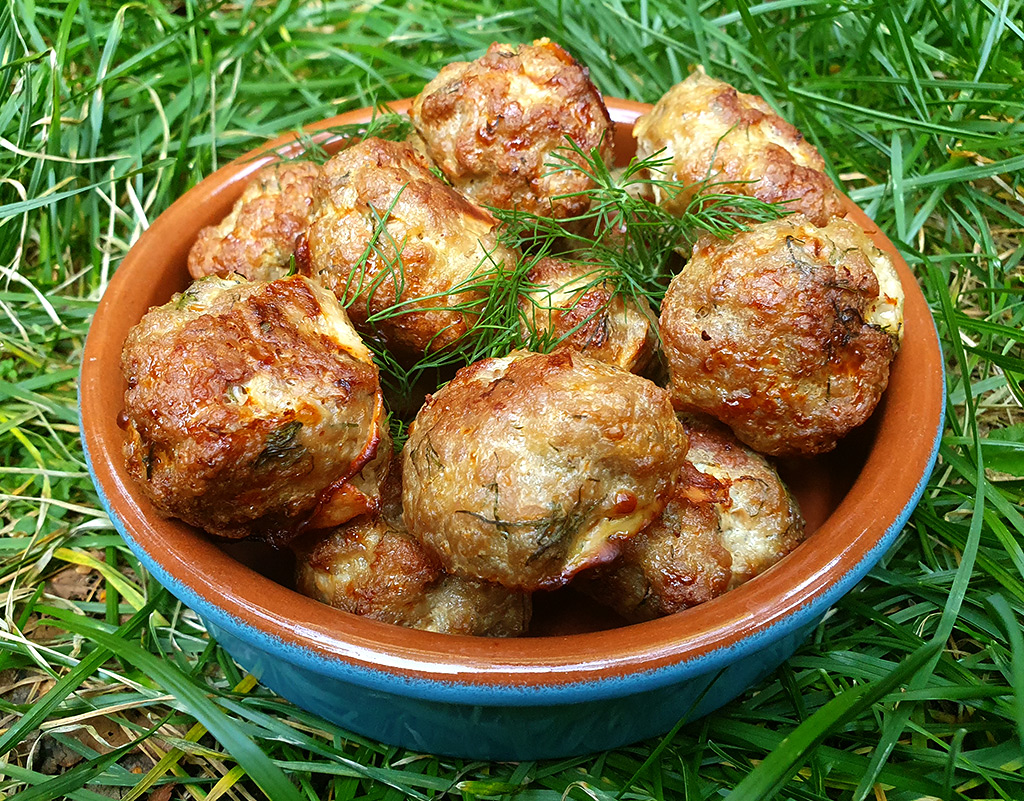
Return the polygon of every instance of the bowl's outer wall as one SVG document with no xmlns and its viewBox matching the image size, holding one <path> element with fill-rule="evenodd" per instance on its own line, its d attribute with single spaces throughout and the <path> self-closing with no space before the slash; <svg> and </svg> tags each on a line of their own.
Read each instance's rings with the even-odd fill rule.
<svg viewBox="0 0 1024 801">
<path fill-rule="evenodd" d="M 681 717 L 698 718 L 735 696 L 786 658 L 831 605 L 867 573 L 897 536 L 921 495 L 936 458 L 944 404 L 942 358 L 932 317 L 911 271 L 871 221 L 850 202 L 849 213 L 893 257 L 907 293 L 907 334 L 878 415 L 874 443 L 854 485 L 817 532 L 780 564 L 727 595 L 677 616 L 612 631 L 511 641 L 452 637 L 384 625 L 325 607 L 259 575 L 232 559 L 205 537 L 177 521 L 161 519 L 125 472 L 116 417 L 124 402 L 118 355 L 127 332 L 150 306 L 161 304 L 189 283 L 183 266 L 197 227 L 225 216 L 250 175 L 271 157 L 234 161 L 183 196 L 144 233 L 110 283 L 85 346 L 80 391 L 83 444 L 102 501 L 128 545 L 159 581 L 204 618 L 213 633 L 245 668 L 257 671 L 267 685 L 305 707 L 371 737 L 431 752 L 482 758 L 533 758 L 601 750 L 665 731 Z M 630 125 L 647 106 L 608 98 L 621 149 L 631 145 Z M 320 127 L 365 121 L 371 113 L 366 109 L 323 122 Z"/>
<path fill-rule="evenodd" d="M 603 751 L 665 733 L 681 720 L 689 722 L 712 712 L 770 674 L 794 651 L 820 621 L 817 617 L 757 651 L 718 669 L 695 675 L 682 682 L 611 699 L 587 700 L 567 704 L 487 706 L 441 702 L 363 688 L 283 660 L 207 621 L 208 630 L 239 664 L 260 678 L 261 683 L 305 709 L 314 711 L 348 730 L 417 751 L 465 758 L 512 761 L 559 758 Z"/>
<path fill-rule="evenodd" d="M 901 531 L 924 489 L 924 476 L 914 497 L 908 500 L 904 513 L 888 527 L 874 549 L 826 592 L 784 620 L 730 646 L 662 670 L 640 671 L 621 679 L 542 688 L 509 684 L 502 693 L 494 687 L 470 687 L 446 680 L 402 681 L 378 671 L 360 670 L 275 639 L 222 610 L 216 603 L 198 596 L 167 573 L 115 518 L 115 525 L 139 559 L 160 583 L 202 616 L 210 632 L 235 660 L 266 686 L 300 706 L 359 734 L 419 751 L 474 759 L 527 760 L 573 756 L 617 747 L 666 732 L 681 720 L 694 721 L 722 706 L 765 677 L 794 652 L 831 606 L 873 567 Z"/>
</svg>

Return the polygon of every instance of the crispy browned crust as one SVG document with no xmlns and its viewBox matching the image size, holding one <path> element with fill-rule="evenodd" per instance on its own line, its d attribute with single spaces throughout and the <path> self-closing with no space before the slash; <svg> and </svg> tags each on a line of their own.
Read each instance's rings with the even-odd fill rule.
<svg viewBox="0 0 1024 801">
<path fill-rule="evenodd" d="M 789 209 L 802 213 L 822 227 L 833 217 L 843 215 L 841 195 L 826 173 L 823 159 L 795 127 L 778 116 L 762 98 L 739 92 L 728 84 L 709 77 L 700 69 L 666 93 L 649 113 L 638 119 L 634 127 L 638 157 L 645 158 L 664 149 L 663 155 L 670 158 L 669 177 L 688 185 L 710 179 L 711 183 L 744 182 L 712 187 L 712 191 L 750 195 L 768 202 L 786 202 Z M 682 213 L 690 201 L 694 191 L 685 191 L 672 198 L 659 193 L 659 202 L 672 213 Z"/>
<path fill-rule="evenodd" d="M 679 481 L 675 486 L 662 513 L 650 525 L 624 545 L 620 557 L 610 565 L 580 574 L 575 580 L 578 587 L 631 622 L 648 620 L 677 612 L 717 597 L 728 589 L 731 576 L 731 557 L 722 544 L 715 506 L 707 497 L 727 497 L 726 489 L 713 479 L 700 473 L 687 461 Z"/>
<path fill-rule="evenodd" d="M 299 554 L 296 589 L 302 593 L 339 609 L 390 623 L 403 624 L 411 617 L 427 588 L 441 578 L 442 571 L 439 564 L 422 546 L 379 516 L 361 517 L 327 533 L 309 552 Z"/>
<path fill-rule="evenodd" d="M 414 422 L 403 455 L 405 521 L 411 533 L 436 552 L 448 572 L 526 590 L 560 586 L 581 568 L 613 559 L 621 543 L 638 532 L 660 512 L 685 456 L 686 439 L 666 393 L 648 380 L 569 351 L 542 356 L 521 351 L 499 359 L 487 359 L 460 370 L 452 381 L 428 400 Z"/>
<path fill-rule="evenodd" d="M 228 276 L 235 272 L 251 280 L 271 280 L 288 275 L 298 237 L 306 230 L 314 205 L 314 191 L 320 168 L 313 163 L 297 161 L 269 165 L 256 173 L 229 215 L 218 225 L 202 228 L 189 254 L 188 269 L 194 279 L 209 275 Z"/>
<path fill-rule="evenodd" d="M 537 215 L 561 218 L 580 214 L 590 206 L 585 197 L 557 197 L 586 191 L 593 184 L 579 171 L 551 173 L 553 151 L 567 146 L 566 136 L 587 153 L 596 148 L 607 165 L 613 162 L 612 124 L 601 95 L 589 79 L 589 72 L 559 46 L 543 39 L 528 45 L 492 44 L 485 55 L 473 62 L 457 62 L 446 65 L 415 99 L 409 116 L 427 144 L 429 153 L 454 186 L 480 204 L 507 209 L 517 208 Z"/>
<path fill-rule="evenodd" d="M 707 498 L 715 507 L 722 545 L 731 556 L 731 577 L 729 588 L 734 587 L 763 572 L 796 547 L 804 537 L 804 522 L 796 501 L 783 482 L 774 467 L 766 458 L 740 443 L 728 428 L 704 417 L 686 416 L 683 421 L 690 439 L 689 460 L 697 469 L 724 488 L 727 494 L 725 498 Z"/>
<path fill-rule="evenodd" d="M 394 463 L 394 449 L 388 425 L 381 425 L 374 456 L 356 473 L 340 483 L 335 482 L 321 498 L 315 511 L 306 524 L 306 528 L 314 530 L 333 528 L 361 515 L 372 515 L 382 513 L 386 502 L 384 493 L 391 480 L 390 474 Z M 382 407 L 374 416 L 384 419 L 383 398 L 379 399 Z"/>
<path fill-rule="evenodd" d="M 647 620 L 674 613 L 707 601 L 761 573 L 791 551 L 803 539 L 803 521 L 795 501 L 772 466 L 763 457 L 741 444 L 726 427 L 709 420 L 690 417 L 683 419 L 690 441 L 687 463 L 662 515 L 624 546 L 620 557 L 612 564 L 577 576 L 578 587 L 631 621 Z"/>
<path fill-rule="evenodd" d="M 296 586 L 298 591 L 341 610 L 389 623 L 444 633 L 499 637 L 519 636 L 527 631 L 532 606 L 529 595 L 492 584 L 446 575 L 437 559 L 405 530 L 400 507 L 391 496 L 401 494 L 399 468 L 390 470 L 384 493 L 389 499 L 384 512 L 358 518 L 311 541 L 307 538 L 300 542 L 297 552 Z"/>
<path fill-rule="evenodd" d="M 843 435 L 869 418 L 887 384 L 890 364 L 898 345 L 898 334 L 870 321 L 884 319 L 877 313 L 881 303 L 889 310 L 885 317 L 898 332 L 901 323 L 891 321 L 902 314 L 902 296 L 897 279 L 893 290 L 900 298 L 881 296 L 875 269 L 892 266 L 856 225 L 840 218 L 819 229 L 797 216 L 759 225 L 725 243 L 707 236 L 697 243 L 688 265 L 674 278 L 662 303 L 660 326 L 674 401 L 681 410 L 705 412 L 729 425 L 741 440 L 759 451 L 775 455 L 809 455 L 831 450 Z"/>
<path fill-rule="evenodd" d="M 566 348 L 639 374 L 650 362 L 657 344 L 656 317 L 644 298 L 626 300 L 606 281 L 597 281 L 593 274 L 594 266 L 552 258 L 542 258 L 527 274 L 528 289 L 519 300 L 522 333 L 526 336 L 536 335 L 550 341 L 561 340 L 560 348 Z"/>
<path fill-rule="evenodd" d="M 126 456 L 128 471 L 161 511 L 221 536 L 237 538 L 253 534 L 277 543 L 292 537 L 339 486 L 352 478 L 374 457 L 382 436 L 383 409 L 376 367 L 331 294 L 300 276 L 262 284 L 215 278 L 203 279 L 164 306 L 152 309 L 128 335 L 122 354 L 122 369 L 129 389 L 125 392 Z"/>
<path fill-rule="evenodd" d="M 320 280 L 345 302 L 354 325 L 363 333 L 380 339 L 387 347 L 401 354 L 417 354 L 444 349 L 464 335 L 475 319 L 476 306 L 483 294 L 464 285 L 471 276 L 485 273 L 504 261 L 513 263 L 516 255 L 496 243 L 496 221 L 489 213 L 465 199 L 430 172 L 428 162 L 408 144 L 369 138 L 341 152 L 325 164 L 319 186 L 320 205 L 296 256 L 300 272 Z M 396 305 L 406 304 L 407 312 L 374 323 L 370 318 Z"/>
</svg>

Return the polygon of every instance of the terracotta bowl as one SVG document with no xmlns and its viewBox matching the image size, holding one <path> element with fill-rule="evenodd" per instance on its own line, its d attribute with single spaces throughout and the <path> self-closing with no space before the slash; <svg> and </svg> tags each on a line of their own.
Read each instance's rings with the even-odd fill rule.
<svg viewBox="0 0 1024 801">
<path fill-rule="evenodd" d="M 564 590 L 536 602 L 541 635 L 515 640 L 458 637 L 404 629 L 343 613 L 293 592 L 282 556 L 256 546 L 224 546 L 183 523 L 161 517 L 127 475 L 122 454 L 123 431 L 117 425 L 125 388 L 119 364 L 122 341 L 150 306 L 162 304 L 188 285 L 186 255 L 199 229 L 224 217 L 254 171 L 273 158 L 272 150 L 297 146 L 290 136 L 217 171 L 178 200 L 144 233 L 115 274 L 98 308 L 86 344 L 80 390 L 83 442 L 96 485 L 113 522 L 141 562 L 161 583 L 202 617 L 212 634 L 241 665 L 278 693 L 354 732 L 421 751 L 475 758 L 531 759 L 587 753 L 619 746 L 668 731 L 680 718 L 695 719 L 714 710 L 772 672 L 816 626 L 830 606 L 867 573 L 896 538 L 921 495 L 936 458 L 944 401 L 943 362 L 932 317 L 912 273 L 887 239 L 851 201 L 848 211 L 894 259 L 906 291 L 906 338 L 894 364 L 888 389 L 874 417 L 826 457 L 782 467 L 807 516 L 810 538 L 775 567 L 728 594 L 678 615 L 628 627 L 586 607 Z M 619 154 L 632 154 L 631 124 L 648 106 L 610 98 Z M 310 133 L 328 139 L 327 127 L 368 121 L 369 109 L 341 115 L 313 127 Z"/>
</svg>

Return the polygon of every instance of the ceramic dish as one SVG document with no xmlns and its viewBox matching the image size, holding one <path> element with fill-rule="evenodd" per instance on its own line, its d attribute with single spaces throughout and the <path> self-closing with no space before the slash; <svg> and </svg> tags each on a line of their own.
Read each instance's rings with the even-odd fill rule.
<svg viewBox="0 0 1024 801">
<path fill-rule="evenodd" d="M 124 337 L 150 306 L 162 304 L 187 286 L 186 255 L 199 229 L 224 217 L 252 173 L 274 156 L 248 156 L 220 169 L 173 204 L 140 238 L 114 276 L 98 308 L 85 348 L 80 394 L 83 441 L 96 485 L 113 522 L 141 562 L 161 583 L 202 617 L 212 634 L 242 666 L 279 694 L 357 733 L 421 751 L 475 758 L 532 759 L 595 752 L 666 732 L 681 718 L 695 719 L 715 709 L 773 671 L 815 627 L 829 608 L 880 559 L 909 518 L 935 462 L 944 402 L 942 359 L 932 317 L 912 274 L 887 239 L 851 201 L 847 211 L 896 262 L 906 293 L 906 338 L 893 366 L 890 385 L 874 417 L 829 455 L 782 469 L 804 508 L 811 537 L 775 567 L 725 595 L 681 614 L 626 627 L 577 607 L 565 592 L 537 600 L 537 615 L 545 635 L 511 640 L 459 637 L 409 630 L 346 614 L 293 592 L 277 556 L 255 546 L 225 546 L 178 521 L 161 518 L 126 473 L 122 451 L 123 433 L 117 424 L 125 389 L 118 362 Z M 608 98 L 622 159 L 632 153 L 631 124 L 648 106 Z M 369 120 L 371 110 L 359 110 L 323 122 L 312 130 Z M 289 147 L 290 137 L 271 143 L 271 148 Z M 392 107 L 405 112 L 408 101 Z"/>
</svg>

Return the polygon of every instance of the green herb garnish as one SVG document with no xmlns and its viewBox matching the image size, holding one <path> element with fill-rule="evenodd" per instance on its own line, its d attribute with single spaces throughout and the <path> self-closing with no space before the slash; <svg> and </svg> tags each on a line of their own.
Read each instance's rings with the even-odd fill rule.
<svg viewBox="0 0 1024 801">
<path fill-rule="evenodd" d="M 486 255 L 469 277 L 444 293 L 400 301 L 367 317 L 371 326 L 409 313 L 437 310 L 461 312 L 474 320 L 469 330 L 453 347 L 425 355 L 410 364 L 396 359 L 380 342 L 370 342 L 381 371 L 381 380 L 392 396 L 408 397 L 428 377 L 437 379 L 430 391 L 449 379 L 453 370 L 486 357 L 502 356 L 519 347 L 547 353 L 601 313 L 600 308 L 560 337 L 533 321 L 547 317 L 523 312 L 519 305 L 523 295 L 539 288 L 529 281 L 529 273 L 542 257 L 551 256 L 585 265 L 585 274 L 570 281 L 576 298 L 606 281 L 615 294 L 634 301 L 646 299 L 655 315 L 672 275 L 682 266 L 680 258 L 705 231 L 723 239 L 754 224 L 786 215 L 785 207 L 727 191 L 728 184 L 705 180 L 694 186 L 665 178 L 666 159 L 659 154 L 642 160 L 634 158 L 623 171 L 608 169 L 596 150 L 587 153 L 568 139 L 569 144 L 552 154 L 551 171 L 578 171 L 587 175 L 593 185 L 583 193 L 591 200 L 588 212 L 566 219 L 553 219 L 517 210 L 489 209 L 504 226 L 499 241 L 523 254 L 513 265 Z M 387 231 L 390 211 L 375 211 L 375 229 L 360 264 L 351 272 L 348 285 L 361 293 L 368 260 L 376 256 L 388 264 L 369 288 L 369 297 L 387 276 L 394 276 L 396 288 L 403 285 L 402 245 Z M 655 189 L 664 194 L 693 193 L 684 214 L 675 217 L 646 197 Z M 529 299 L 538 312 L 558 311 L 535 296 Z M 449 305 L 450 296 L 468 294 L 472 300 Z"/>
<path fill-rule="evenodd" d="M 385 105 L 374 106 L 374 112 L 369 122 L 325 127 L 313 133 L 298 131 L 295 143 L 282 148 L 279 154 L 282 159 L 287 161 L 298 160 L 322 164 L 329 160 L 333 155 L 360 140 L 375 137 L 387 140 L 404 141 L 414 130 L 411 120 L 407 116 L 394 113 Z"/>
<path fill-rule="evenodd" d="M 254 469 L 259 470 L 273 465 L 281 468 L 290 466 L 299 460 L 305 452 L 305 448 L 298 444 L 297 440 L 298 434 L 303 425 L 301 421 L 291 421 L 274 430 L 267 436 L 264 447 L 254 463 Z"/>
</svg>

